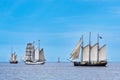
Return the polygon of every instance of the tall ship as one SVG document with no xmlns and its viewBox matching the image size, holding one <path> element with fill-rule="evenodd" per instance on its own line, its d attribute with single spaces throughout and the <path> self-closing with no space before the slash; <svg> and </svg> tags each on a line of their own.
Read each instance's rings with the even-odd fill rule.
<svg viewBox="0 0 120 80">
<path fill-rule="evenodd" d="M 44 48 L 40 49 L 40 40 L 38 40 L 38 48 L 35 49 L 34 42 L 32 43 L 27 43 L 25 56 L 24 60 L 25 64 L 38 65 L 46 63 L 45 62 L 44 49 L 42 49 Z"/>
<path fill-rule="evenodd" d="M 91 45 L 91 31 L 89 34 L 89 44 L 84 46 L 83 43 L 83 34 L 82 36 L 75 47 L 70 56 L 68 60 L 70 60 L 74 65 L 75 66 L 106 66 L 107 62 L 106 53 L 106 45 L 105 44 L 101 47 L 99 47 L 99 39 L 102 39 L 101 35 L 100 37 L 98 33 L 97 38 L 97 43 L 92 46 Z"/>
<path fill-rule="evenodd" d="M 14 52 L 12 52 L 10 56 L 10 58 L 9 62 L 12 64 L 17 64 L 18 62 L 17 58 L 17 54 Z"/>
</svg>

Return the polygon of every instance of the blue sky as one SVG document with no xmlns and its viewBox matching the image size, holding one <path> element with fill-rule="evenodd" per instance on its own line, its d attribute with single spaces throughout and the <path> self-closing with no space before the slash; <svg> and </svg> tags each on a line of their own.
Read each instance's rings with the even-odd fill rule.
<svg viewBox="0 0 120 80">
<path fill-rule="evenodd" d="M 85 45 L 88 43 L 88 36 L 89 32 L 92 32 L 92 45 L 96 43 L 96 39 L 98 32 L 103 38 L 104 39 L 100 40 L 101 47 L 103 44 L 107 44 L 107 57 L 109 61 L 120 61 L 120 51 L 119 53 L 120 47 L 119 48 L 120 42 L 120 1 L 118 0 L 0 0 L 0 38 L 1 36 L 0 43 L 0 61 L 9 61 L 10 52 L 12 47 L 13 47 L 14 52 L 15 50 L 18 55 L 18 59 L 20 62 L 25 53 L 25 48 L 27 43 L 35 41 L 35 45 L 37 46 L 37 40 L 41 39 L 40 40 L 40 47 L 43 47 L 45 51 L 45 56 L 48 62 L 49 61 L 57 61 L 57 58 L 60 57 L 62 61 L 66 61 L 66 60 L 70 55 L 77 42 L 80 38 L 82 34 L 84 35 Z"/>
</svg>

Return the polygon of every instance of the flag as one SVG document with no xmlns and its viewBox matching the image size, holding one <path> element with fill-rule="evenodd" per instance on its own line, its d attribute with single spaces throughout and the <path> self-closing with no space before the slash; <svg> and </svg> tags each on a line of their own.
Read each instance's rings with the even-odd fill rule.
<svg viewBox="0 0 120 80">
<path fill-rule="evenodd" d="M 103 39 L 101 38 L 103 37 L 99 36 L 100 39 Z"/>
</svg>

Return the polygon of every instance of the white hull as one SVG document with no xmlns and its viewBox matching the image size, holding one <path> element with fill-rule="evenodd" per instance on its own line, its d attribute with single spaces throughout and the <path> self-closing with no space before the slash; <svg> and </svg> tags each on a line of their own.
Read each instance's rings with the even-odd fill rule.
<svg viewBox="0 0 120 80">
<path fill-rule="evenodd" d="M 25 64 L 30 65 L 43 65 L 45 62 L 44 61 L 40 62 L 30 62 L 26 61 Z"/>
</svg>

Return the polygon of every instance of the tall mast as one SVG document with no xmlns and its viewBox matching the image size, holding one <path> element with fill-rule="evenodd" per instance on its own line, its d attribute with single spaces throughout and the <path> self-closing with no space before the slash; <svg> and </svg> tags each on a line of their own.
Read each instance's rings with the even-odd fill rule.
<svg viewBox="0 0 120 80">
<path fill-rule="evenodd" d="M 83 34 L 82 36 L 82 42 L 81 49 L 82 47 L 81 52 L 81 63 L 83 60 Z"/>
<path fill-rule="evenodd" d="M 11 48 L 11 53 L 13 53 L 13 48 Z"/>
<path fill-rule="evenodd" d="M 97 62 L 99 62 L 99 35 L 98 33 L 97 38 L 98 47 L 97 50 Z"/>
<path fill-rule="evenodd" d="M 31 54 L 33 55 L 31 55 L 33 62 L 35 59 L 35 48 L 34 47 L 35 41 L 33 41 L 32 49 L 32 53 Z"/>
<path fill-rule="evenodd" d="M 38 40 L 38 49 L 40 52 L 40 40 Z"/>
<path fill-rule="evenodd" d="M 89 34 L 89 63 L 91 63 L 91 31 Z"/>
<path fill-rule="evenodd" d="M 40 59 L 40 40 L 38 40 L 38 47 L 39 57 L 39 61 Z"/>
</svg>

